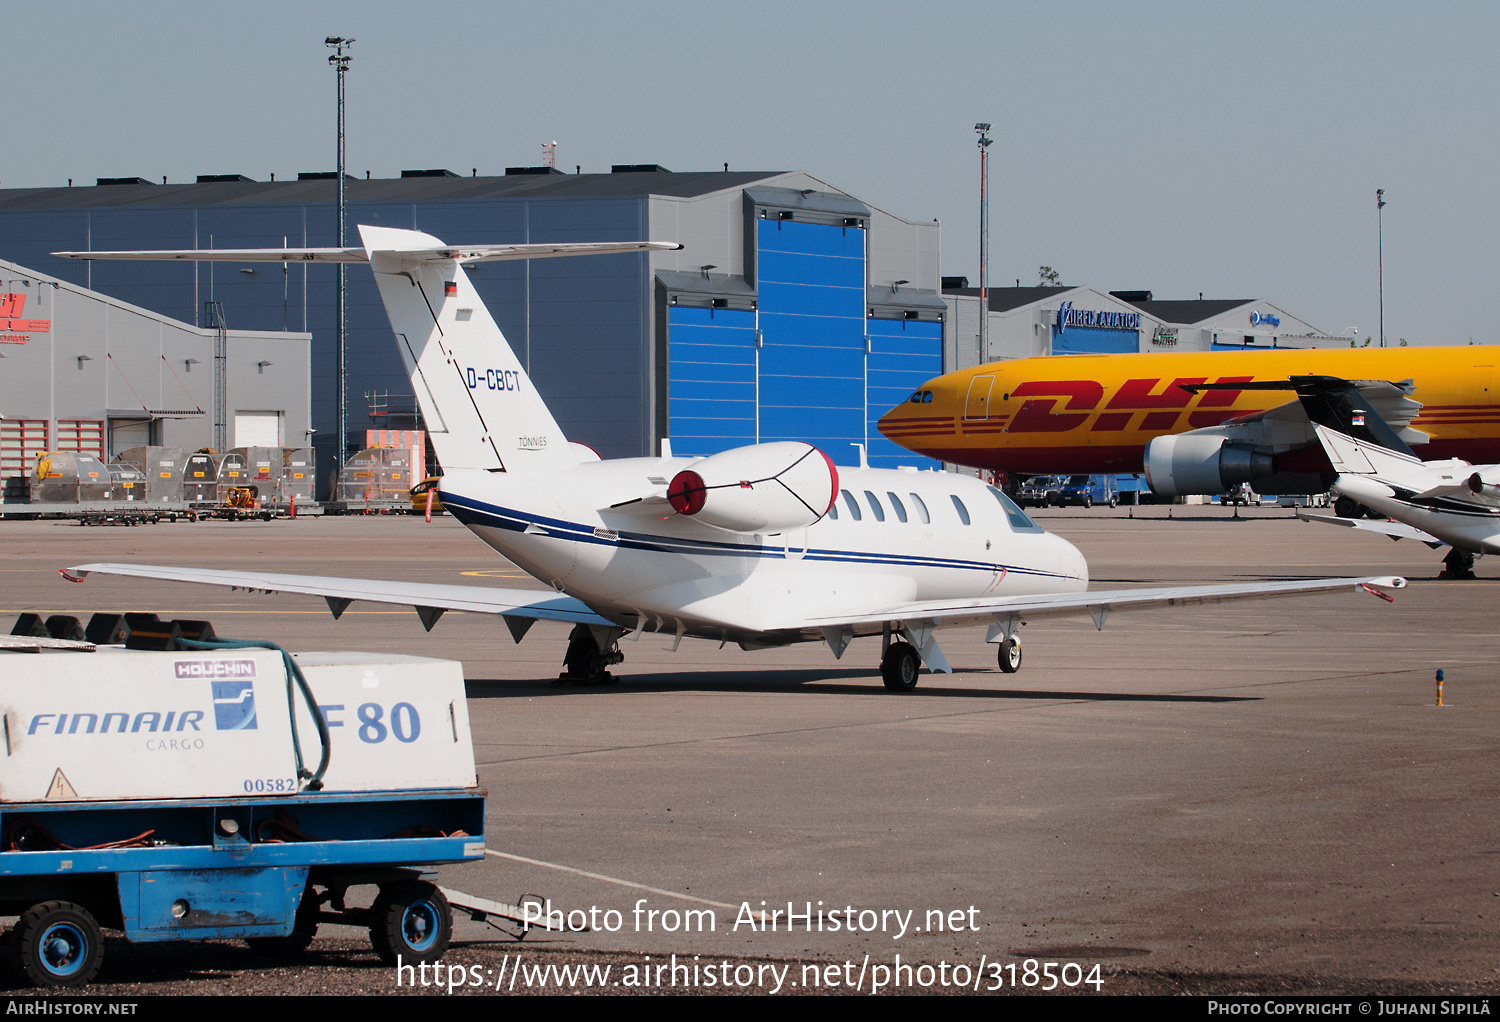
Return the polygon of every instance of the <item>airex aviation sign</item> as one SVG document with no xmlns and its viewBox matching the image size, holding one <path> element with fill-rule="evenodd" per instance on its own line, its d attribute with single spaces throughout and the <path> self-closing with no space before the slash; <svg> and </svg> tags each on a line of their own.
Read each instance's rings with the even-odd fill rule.
<svg viewBox="0 0 1500 1022">
<path fill-rule="evenodd" d="M 50 329 L 50 320 L 38 320 L 21 318 L 28 295 L 9 293 L 0 296 L 0 343 L 24 344 L 29 341 L 31 333 L 47 333 Z"/>
<path fill-rule="evenodd" d="M 1138 330 L 1140 326 L 1140 313 L 1134 312 L 1084 310 L 1074 309 L 1072 301 L 1061 303 L 1058 310 L 1056 326 L 1059 332 L 1071 327 L 1079 327 L 1095 329 L 1128 330 Z"/>
</svg>

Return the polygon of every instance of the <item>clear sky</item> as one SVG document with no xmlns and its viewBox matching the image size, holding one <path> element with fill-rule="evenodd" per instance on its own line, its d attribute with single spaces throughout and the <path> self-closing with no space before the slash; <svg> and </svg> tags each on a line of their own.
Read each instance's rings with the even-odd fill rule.
<svg viewBox="0 0 1500 1022">
<path fill-rule="evenodd" d="M 1383 223 L 1387 343 L 1500 343 L 1496 251 L 1500 5 L 1480 3 L 1154 2 L 939 3 L 497 2 L 184 2 L 78 3 L 7 5 L 0 187 L 50 186 L 120 175 L 189 182 L 199 173 L 241 173 L 256 179 L 334 168 L 335 83 L 322 40 L 332 33 L 356 38 L 349 81 L 349 169 L 382 177 L 431 166 L 484 174 L 541 162 L 541 143 L 556 139 L 558 166 L 602 173 L 613 163 L 658 163 L 674 170 L 806 170 L 900 216 L 943 222 L 943 273 L 978 278 L 978 160 L 973 123 L 991 121 L 991 282 L 1036 283 L 1039 264 L 1057 267 L 1066 283 L 1154 291 L 1156 298 L 1265 297 L 1325 330 L 1378 334 L 1376 187 L 1388 189 Z"/>
</svg>

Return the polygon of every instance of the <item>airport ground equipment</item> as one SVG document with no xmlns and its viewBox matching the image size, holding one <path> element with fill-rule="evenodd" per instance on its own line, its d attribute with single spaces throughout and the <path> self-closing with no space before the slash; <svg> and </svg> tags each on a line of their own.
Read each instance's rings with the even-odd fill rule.
<svg viewBox="0 0 1500 1022">
<path fill-rule="evenodd" d="M 244 447 L 221 454 L 206 450 L 187 454 L 179 447 L 139 446 L 124 451 L 110 464 L 84 452 L 50 452 L 39 457 L 31 476 L 7 481 L 0 517 L 60 517 L 77 519 L 83 524 L 137 524 L 165 519 L 210 517 L 267 519 L 283 515 L 315 516 L 323 512 L 314 495 L 315 461 L 312 448 Z"/>
<path fill-rule="evenodd" d="M 460 664 L 415 657 L 349 653 L 286 654 L 268 644 L 216 641 L 208 624 L 130 615 L 96 615 L 83 630 L 75 618 L 25 616 L 0 643 L 5 770 L 0 776 L 0 913 L 19 917 L 11 933 L 13 960 L 32 983 L 49 988 L 86 984 L 100 968 L 102 927 L 120 931 L 132 942 L 240 938 L 261 951 L 289 954 L 306 948 L 321 921 L 366 927 L 377 954 L 388 963 L 434 961 L 447 947 L 452 917 L 448 898 L 427 878 L 434 864 L 477 860 L 484 856 L 485 793 L 478 789 Z M 346 892 L 364 884 L 378 888 L 370 908 L 350 907 Z"/>
<path fill-rule="evenodd" d="M 337 497 L 349 513 L 389 513 L 409 510 L 411 487 L 419 481 L 420 466 L 413 468 L 414 454 L 409 448 L 372 447 L 360 451 L 350 457 L 340 475 Z"/>
</svg>

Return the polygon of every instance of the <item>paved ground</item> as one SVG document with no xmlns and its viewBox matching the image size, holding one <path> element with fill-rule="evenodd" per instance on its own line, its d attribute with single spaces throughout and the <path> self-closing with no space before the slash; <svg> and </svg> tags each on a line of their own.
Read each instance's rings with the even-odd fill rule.
<svg viewBox="0 0 1500 1022">
<path fill-rule="evenodd" d="M 1219 508 L 1138 509 L 1038 512 L 1041 523 L 1075 541 L 1089 558 L 1096 586 L 1399 572 L 1415 580 L 1393 605 L 1356 593 L 1113 616 L 1100 633 L 1088 618 L 1028 626 L 1022 673 L 1001 676 L 980 629 L 944 633 L 954 676 L 925 676 L 912 695 L 887 694 L 877 674 L 878 642 L 857 641 L 838 662 L 821 645 L 751 653 L 688 639 L 675 655 L 660 636 L 629 643 L 616 687 L 555 688 L 566 629 L 539 624 L 518 647 L 494 619 L 450 613 L 427 635 L 413 613 L 357 605 L 335 624 L 320 601 L 94 577 L 71 586 L 54 569 L 95 560 L 126 560 L 455 583 L 534 585 L 451 521 L 390 518 L 87 528 L 57 523 L 0 522 L 0 627 L 19 611 L 143 610 L 211 619 L 221 635 L 273 638 L 295 649 L 396 650 L 464 660 L 481 782 L 491 793 L 488 847 L 507 856 L 443 871 L 445 885 L 508 902 L 531 892 L 566 910 L 619 911 L 620 930 L 531 937 L 519 947 L 530 964 L 611 963 L 617 972 L 677 954 L 678 964 L 855 963 L 841 984 L 873 965 L 963 963 L 987 989 L 999 961 L 1006 986 L 1027 957 L 1100 966 L 1106 990 L 1494 991 L 1500 984 L 1500 844 L 1496 581 L 1434 582 L 1439 556 L 1425 547 L 1296 521 L 1283 511 L 1250 512 L 1237 523 Z M 393 984 L 352 930 L 325 928 L 309 964 L 265 973 L 233 946 L 152 952 L 112 944 L 101 991 L 383 991 Z M 734 928 L 741 903 L 757 911 L 817 903 L 874 931 Z M 489 982 L 519 948 L 475 923 L 461 922 L 448 963 L 473 965 Z M 714 909 L 714 932 L 663 932 L 688 909 Z M 1446 709 L 1433 709 L 1433 671 L 1447 671 Z M 636 926 L 634 907 L 673 913 Z M 785 984 L 806 979 L 794 964 Z"/>
</svg>

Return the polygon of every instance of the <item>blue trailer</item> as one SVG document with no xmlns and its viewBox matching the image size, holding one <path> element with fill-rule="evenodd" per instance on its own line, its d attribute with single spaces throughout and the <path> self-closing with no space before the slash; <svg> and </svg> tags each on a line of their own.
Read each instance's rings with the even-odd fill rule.
<svg viewBox="0 0 1500 1022">
<path fill-rule="evenodd" d="M 486 793 L 477 787 L 461 668 L 457 663 L 396 655 L 334 653 L 290 655 L 269 644 L 183 639 L 185 633 L 212 635 L 204 622 L 159 622 L 154 615 L 127 615 L 112 624 L 98 614 L 85 631 L 74 619 L 47 618 L 47 636 L 25 619 L 0 644 L 0 713 L 4 736 L 0 773 L 0 914 L 19 917 L 10 935 L 14 961 L 32 984 L 66 988 L 88 983 L 101 967 L 101 928 L 121 931 L 130 942 L 238 938 L 269 954 L 305 950 L 322 921 L 366 927 L 377 955 L 388 964 L 434 962 L 447 948 L 453 922 L 449 898 L 427 878 L 435 865 L 483 860 Z M 376 887 L 371 907 L 349 907 L 349 889 Z M 316 733 L 321 756 L 304 760 L 302 740 Z M 467 908 L 476 919 L 511 908 L 486 904 Z M 80 632 L 109 635 L 102 643 L 63 638 Z"/>
<path fill-rule="evenodd" d="M 0 914 L 20 916 L 12 935 L 12 954 L 28 979 L 40 987 L 63 987 L 89 983 L 101 966 L 101 928 L 120 930 L 131 942 L 241 938 L 257 950 L 284 955 L 306 949 L 321 921 L 368 927 L 374 950 L 387 964 L 433 962 L 445 952 L 452 929 L 452 911 L 442 891 L 421 877 L 421 867 L 483 859 L 485 792 L 469 790 L 351 794 L 309 793 L 269 799 L 183 799 L 89 804 L 40 802 L 0 805 Z M 371 908 L 347 908 L 347 890 L 366 884 L 379 888 Z"/>
</svg>

